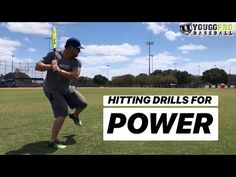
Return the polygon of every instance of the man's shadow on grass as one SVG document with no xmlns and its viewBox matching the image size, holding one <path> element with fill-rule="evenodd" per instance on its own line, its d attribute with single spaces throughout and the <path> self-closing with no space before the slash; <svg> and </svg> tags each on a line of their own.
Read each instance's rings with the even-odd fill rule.
<svg viewBox="0 0 236 177">
<path fill-rule="evenodd" d="M 64 136 L 62 137 L 66 138 L 66 142 L 65 140 L 64 144 L 69 145 L 77 144 L 76 143 L 76 142 L 74 138 L 73 137 L 77 135 L 73 134 L 72 135 Z"/>
<path fill-rule="evenodd" d="M 48 141 L 38 141 L 40 142 L 36 142 L 28 144 L 27 144 L 23 146 L 19 149 L 7 152 L 6 155 L 45 155 L 50 154 L 58 150 L 56 149 L 47 147 L 48 143 Z M 75 139 L 72 137 L 76 136 L 73 134 L 68 136 L 64 136 L 66 139 L 66 141 L 64 142 L 61 143 L 67 145 L 72 145 L 76 143 Z"/>
</svg>

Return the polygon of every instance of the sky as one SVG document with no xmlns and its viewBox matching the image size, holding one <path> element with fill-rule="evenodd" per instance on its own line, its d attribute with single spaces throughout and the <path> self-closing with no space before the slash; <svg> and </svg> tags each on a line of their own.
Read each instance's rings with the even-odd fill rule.
<svg viewBox="0 0 236 177">
<path fill-rule="evenodd" d="M 232 24 L 233 35 L 221 36 L 200 36 L 186 35 L 180 31 L 180 26 L 187 23 L 175 22 L 166 22 L 164 23 L 158 22 L 70 22 L 43 22 L 5 22 L 0 24 L 0 75 L 11 71 L 11 62 L 18 63 L 18 68 L 22 68 L 23 64 L 33 67 L 35 63 L 44 57 L 52 48 L 50 37 L 51 37 L 51 28 L 55 27 L 57 31 L 57 50 L 63 50 L 66 40 L 71 37 L 78 38 L 84 48 L 77 58 L 82 62 L 81 75 L 92 78 L 96 75 L 100 74 L 111 79 L 115 76 L 130 74 L 136 76 L 141 73 L 149 74 L 149 48 L 148 41 L 154 42 L 150 47 L 150 72 L 157 70 L 176 69 L 182 71 L 186 71 L 194 75 L 201 75 L 206 70 L 216 67 L 222 69 L 231 74 L 236 74 L 236 23 L 227 22 L 227 24 Z"/>
</svg>

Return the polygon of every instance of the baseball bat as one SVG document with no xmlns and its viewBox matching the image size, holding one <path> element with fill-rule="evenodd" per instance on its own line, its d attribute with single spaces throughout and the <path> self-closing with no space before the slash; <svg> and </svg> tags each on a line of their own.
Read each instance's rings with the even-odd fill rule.
<svg viewBox="0 0 236 177">
<path fill-rule="evenodd" d="M 51 35 L 52 43 L 53 51 L 56 52 L 57 44 L 57 39 L 56 28 L 54 27 L 52 27 L 51 31 Z"/>
<path fill-rule="evenodd" d="M 51 36 L 52 42 L 52 46 L 55 56 L 56 56 L 57 41 L 56 29 L 57 28 L 53 27 L 51 29 Z M 54 59 L 52 62 L 52 64 L 57 65 L 57 60 Z"/>
</svg>

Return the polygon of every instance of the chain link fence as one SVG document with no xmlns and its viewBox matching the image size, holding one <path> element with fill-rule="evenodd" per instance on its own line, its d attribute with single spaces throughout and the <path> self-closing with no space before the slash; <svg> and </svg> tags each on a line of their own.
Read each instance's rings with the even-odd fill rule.
<svg viewBox="0 0 236 177">
<path fill-rule="evenodd" d="M 11 60 L 13 61 L 5 60 L 0 60 L 0 87 L 13 87 L 17 86 L 24 87 L 24 86 L 28 87 L 33 86 L 31 87 L 38 86 L 42 86 L 45 78 L 46 76 L 46 72 L 42 72 L 38 71 L 35 70 L 35 62 L 22 62 Z"/>
</svg>

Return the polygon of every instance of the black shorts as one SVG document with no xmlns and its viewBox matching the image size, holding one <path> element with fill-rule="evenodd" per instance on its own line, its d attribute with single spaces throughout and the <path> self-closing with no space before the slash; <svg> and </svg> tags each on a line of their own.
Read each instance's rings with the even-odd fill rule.
<svg viewBox="0 0 236 177">
<path fill-rule="evenodd" d="M 53 93 L 48 93 L 44 91 L 44 92 L 48 99 L 51 105 L 54 115 L 55 118 L 60 117 L 66 117 L 68 114 L 68 105 L 71 109 L 78 108 L 84 108 L 87 106 L 87 102 L 83 95 L 78 91 L 76 90 L 72 90 L 74 91 L 69 91 L 65 94 Z"/>
</svg>

